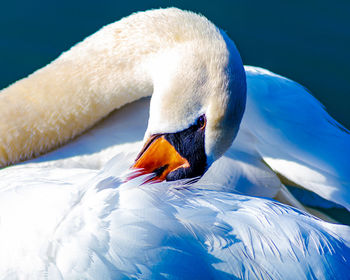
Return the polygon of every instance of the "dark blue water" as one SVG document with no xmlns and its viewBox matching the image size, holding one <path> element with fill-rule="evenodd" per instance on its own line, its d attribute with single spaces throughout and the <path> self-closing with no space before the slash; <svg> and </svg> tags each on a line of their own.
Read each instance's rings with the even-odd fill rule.
<svg viewBox="0 0 350 280">
<path fill-rule="evenodd" d="M 331 115 L 350 129 L 350 4 L 349 0 L 327 1 L 318 0 L 298 1 L 224 0 L 208 1 L 128 1 L 128 2 L 112 0 L 100 1 L 85 0 L 63 1 L 40 1 L 36 0 L 26 1 L 0 1 L 0 89 L 45 65 L 71 46 L 97 30 L 104 25 L 115 21 L 136 11 L 162 7 L 174 6 L 202 13 L 227 32 L 236 43 L 246 64 L 264 67 L 293 79 L 307 87 L 327 108 Z"/>
</svg>

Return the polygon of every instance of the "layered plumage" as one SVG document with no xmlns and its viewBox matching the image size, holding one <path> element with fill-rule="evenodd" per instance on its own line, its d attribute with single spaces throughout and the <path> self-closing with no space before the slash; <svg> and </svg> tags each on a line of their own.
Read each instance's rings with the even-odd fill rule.
<svg viewBox="0 0 350 280">
<path fill-rule="evenodd" d="M 99 172 L 86 169 L 30 168 L 26 166 L 13 168 L 20 174 L 15 180 L 10 169 L 2 171 L 0 214 L 1 219 L 0 240 L 0 278 L 96 279 L 153 278 L 190 279 L 196 278 L 209 279 L 250 279 L 254 278 L 275 279 L 301 279 L 305 278 L 326 279 L 344 279 L 350 274 L 348 263 L 350 257 L 349 238 L 350 229 L 345 226 L 330 224 L 289 207 L 272 201 L 219 191 L 201 189 L 201 184 L 185 186 L 180 182 L 139 185 L 144 178 L 124 183 L 113 175 L 121 172 L 119 164 L 123 159 L 117 157 L 107 164 L 105 169 Z M 35 185 L 30 178 L 36 177 Z"/>
</svg>

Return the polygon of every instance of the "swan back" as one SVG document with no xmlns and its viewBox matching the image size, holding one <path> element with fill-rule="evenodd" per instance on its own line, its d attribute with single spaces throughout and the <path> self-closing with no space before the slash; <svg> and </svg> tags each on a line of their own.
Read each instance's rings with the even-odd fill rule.
<svg viewBox="0 0 350 280">
<path fill-rule="evenodd" d="M 350 195 L 349 191 L 350 185 L 350 133 L 329 115 L 324 108 L 304 87 L 293 81 L 260 68 L 246 66 L 248 85 L 247 106 L 240 132 L 232 147 L 236 149 L 250 149 L 256 153 L 288 184 L 295 184 L 316 193 L 326 199 L 350 209 Z"/>
</svg>

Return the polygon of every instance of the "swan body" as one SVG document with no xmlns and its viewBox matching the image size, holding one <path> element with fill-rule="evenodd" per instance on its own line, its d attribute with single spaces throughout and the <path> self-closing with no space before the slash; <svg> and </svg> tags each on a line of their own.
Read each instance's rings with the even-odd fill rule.
<svg viewBox="0 0 350 280">
<path fill-rule="evenodd" d="M 350 227 L 327 223 L 287 206 L 268 200 L 212 190 L 201 189 L 201 184 L 184 187 L 181 182 L 138 185 L 142 182 L 135 180 L 125 183 L 113 175 L 121 173 L 119 163 L 123 158 L 118 157 L 111 160 L 102 171 L 83 169 L 41 168 L 22 166 L 14 167 L 19 175 L 14 179 L 9 169 L 3 171 L 1 184 L 0 223 L 0 279 L 7 279 L 92 279 L 153 278 L 191 279 L 199 277 L 206 279 L 250 279 L 254 278 L 273 279 L 345 279 L 349 274 L 348 262 L 350 257 L 349 239 Z M 34 184 L 31 177 L 39 178 Z"/>
<path fill-rule="evenodd" d="M 348 131 L 329 117 L 320 104 L 298 84 L 260 68 L 243 66 L 233 42 L 221 31 L 203 17 L 176 9 L 167 9 L 138 13 L 107 26 L 74 47 L 47 66 L 0 92 L 0 106 L 3 118 L 0 124 L 0 164 L 4 166 L 45 153 L 70 140 L 90 127 L 94 127 L 63 147 L 35 159 L 0 171 L 0 278 L 113 278 L 138 277 L 191 278 L 202 275 L 207 278 L 263 278 L 280 279 L 305 278 L 330 279 L 346 277 L 349 273 L 349 227 L 324 222 L 295 209 L 267 200 L 245 196 L 250 195 L 272 198 L 283 192 L 288 195 L 282 183 L 287 181 L 310 190 L 349 209 L 349 164 Z M 123 183 L 122 172 L 132 165 L 139 152 L 147 150 L 154 136 L 168 140 L 190 132 L 197 133 L 194 142 L 204 153 L 207 171 L 198 182 L 183 186 L 184 181 L 141 184 L 149 174 Z M 94 125 L 117 108 L 121 108 L 96 125 Z M 188 160 L 189 167 L 197 161 Z"/>
</svg>

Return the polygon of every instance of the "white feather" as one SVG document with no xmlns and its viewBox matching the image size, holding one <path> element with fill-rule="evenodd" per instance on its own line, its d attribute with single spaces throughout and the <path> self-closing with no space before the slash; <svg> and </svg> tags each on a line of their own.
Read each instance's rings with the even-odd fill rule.
<svg viewBox="0 0 350 280">
<path fill-rule="evenodd" d="M 203 190 L 200 183 L 187 187 L 178 183 L 140 184 L 144 177 L 125 183 L 113 175 L 122 171 L 113 159 L 102 172 L 85 169 L 41 168 L 17 167 L 2 171 L 0 187 L 0 278 L 39 279 L 83 279 L 160 278 L 183 279 L 203 278 L 228 279 L 236 278 L 293 279 L 309 278 L 324 279 L 340 279 L 349 274 L 350 251 L 349 247 L 349 227 L 327 223 L 289 207 L 267 200 L 228 193 L 223 191 Z M 13 178 L 11 172 L 18 172 L 22 177 Z M 36 183 L 30 182 L 29 177 L 36 177 Z"/>
</svg>

